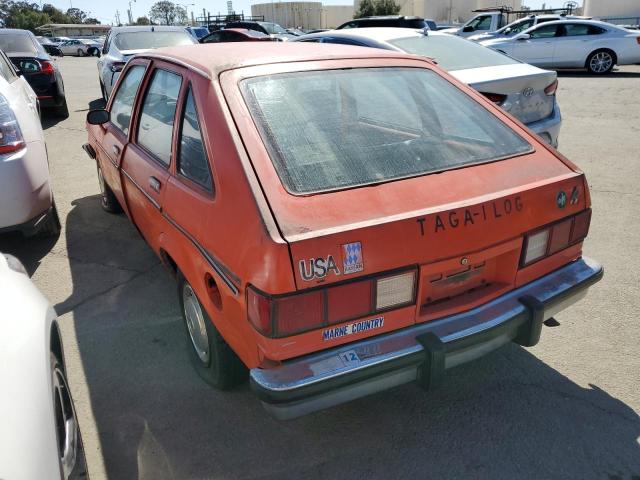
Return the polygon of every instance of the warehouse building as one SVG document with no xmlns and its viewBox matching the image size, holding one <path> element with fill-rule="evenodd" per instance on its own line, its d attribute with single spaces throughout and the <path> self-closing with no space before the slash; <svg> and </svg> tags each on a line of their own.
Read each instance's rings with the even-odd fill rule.
<svg viewBox="0 0 640 480">
<path fill-rule="evenodd" d="M 613 23 L 631 25 L 636 25 L 640 24 L 640 0 L 607 0 L 606 2 L 601 0 L 584 0 L 583 13 L 584 15 L 608 21 Z"/>
<path fill-rule="evenodd" d="M 76 38 L 102 36 L 107 34 L 111 27 L 110 25 L 89 24 L 46 24 L 36 28 L 40 35 L 60 37 L 71 37 Z"/>
<path fill-rule="evenodd" d="M 354 7 L 351 5 L 324 5 L 320 2 L 274 2 L 270 3 L 255 4 L 251 6 L 251 12 L 252 16 L 263 16 L 266 21 L 271 21 L 279 24 L 285 27 L 298 27 L 306 29 L 334 28 L 353 18 L 354 14 Z"/>
<path fill-rule="evenodd" d="M 509 7 L 515 10 L 521 10 L 522 4 L 522 0 L 395 0 L 397 4 L 401 6 L 400 14 L 410 16 L 419 16 L 425 18 L 432 19 L 439 23 L 463 23 L 476 15 L 472 10 L 483 8 L 500 7 Z M 359 4 L 359 0 L 354 0 L 354 11 L 358 11 Z"/>
</svg>

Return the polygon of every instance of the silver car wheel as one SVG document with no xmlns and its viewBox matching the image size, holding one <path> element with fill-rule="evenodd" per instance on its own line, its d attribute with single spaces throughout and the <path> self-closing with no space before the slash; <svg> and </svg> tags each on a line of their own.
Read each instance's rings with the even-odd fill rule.
<svg viewBox="0 0 640 480">
<path fill-rule="evenodd" d="M 602 73 L 606 72 L 610 70 L 613 64 L 613 59 L 610 53 L 602 51 L 597 53 L 591 58 L 590 63 L 591 70 L 596 73 Z"/>
<path fill-rule="evenodd" d="M 59 367 L 55 367 L 53 374 L 54 408 L 56 426 L 58 438 L 58 448 L 61 468 L 62 466 L 63 479 L 68 479 L 77 463 L 79 440 L 78 427 L 74 412 L 70 395 L 64 374 Z"/>
<path fill-rule="evenodd" d="M 207 365 L 209 361 L 209 340 L 204 316 L 199 302 L 191 286 L 186 282 L 183 287 L 182 294 L 184 314 L 192 344 L 196 353 L 202 362 Z"/>
</svg>

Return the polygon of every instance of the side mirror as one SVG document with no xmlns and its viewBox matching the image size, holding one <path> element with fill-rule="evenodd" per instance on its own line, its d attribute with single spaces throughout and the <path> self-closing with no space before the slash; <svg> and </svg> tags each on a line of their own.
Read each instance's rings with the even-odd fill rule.
<svg viewBox="0 0 640 480">
<path fill-rule="evenodd" d="M 526 33 L 523 33 L 516 36 L 515 39 L 519 41 L 527 40 L 531 38 L 531 35 Z"/>
<path fill-rule="evenodd" d="M 467 25 L 463 27 L 462 31 L 466 33 L 467 32 L 472 32 L 474 31 L 474 27 L 470 25 Z"/>
<path fill-rule="evenodd" d="M 509 27 L 504 30 L 504 34 L 507 35 L 510 33 L 511 33 L 512 29 Z"/>
<path fill-rule="evenodd" d="M 110 114 L 107 110 L 101 109 L 95 109 L 97 110 L 92 110 L 88 112 L 86 118 L 88 123 L 92 125 L 101 125 L 107 123 L 110 119 Z"/>
</svg>

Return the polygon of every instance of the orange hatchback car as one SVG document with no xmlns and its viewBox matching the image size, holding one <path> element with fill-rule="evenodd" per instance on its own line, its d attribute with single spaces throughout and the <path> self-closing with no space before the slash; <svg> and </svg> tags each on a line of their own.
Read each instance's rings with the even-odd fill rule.
<svg viewBox="0 0 640 480">
<path fill-rule="evenodd" d="M 445 371 L 513 341 L 528 347 L 538 342 L 543 322 L 585 295 L 588 288 L 603 276 L 602 266 L 581 256 L 592 213 L 585 174 L 502 110 L 425 58 L 348 46 L 264 43 L 184 46 L 140 54 L 128 62 L 105 109 L 88 112 L 86 152 L 96 160 L 104 210 L 124 211 L 175 277 L 191 356 L 200 375 L 215 387 L 228 388 L 250 376 L 251 387 L 270 413 L 279 418 L 291 418 L 415 380 L 427 389 L 439 384 Z"/>
</svg>

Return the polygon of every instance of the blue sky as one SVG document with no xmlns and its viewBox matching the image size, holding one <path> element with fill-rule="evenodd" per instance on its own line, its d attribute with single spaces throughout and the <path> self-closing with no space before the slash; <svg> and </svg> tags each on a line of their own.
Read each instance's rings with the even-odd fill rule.
<svg viewBox="0 0 640 480">
<path fill-rule="evenodd" d="M 119 10 L 122 21 L 126 22 L 129 0 L 113 0 L 107 1 L 85 0 L 46 0 L 40 3 L 50 3 L 64 11 L 72 6 L 90 12 L 90 16 L 97 18 L 103 23 L 108 24 L 114 22 L 116 10 Z M 176 2 L 187 6 L 189 13 L 195 8 L 196 15 L 202 15 L 202 9 L 206 8 L 213 14 L 226 12 L 226 0 L 217 0 L 216 2 L 192 0 L 181 0 Z M 131 4 L 134 17 L 145 15 L 156 0 L 132 0 Z M 523 4 L 534 9 L 541 8 L 544 2 L 547 8 L 555 8 L 563 6 L 564 0 L 523 0 Z M 237 12 L 244 10 L 245 14 L 250 14 L 250 5 L 254 3 L 262 3 L 269 0 L 233 0 L 233 8 Z M 323 0 L 328 4 L 345 4 L 352 3 L 348 0 Z"/>
</svg>

